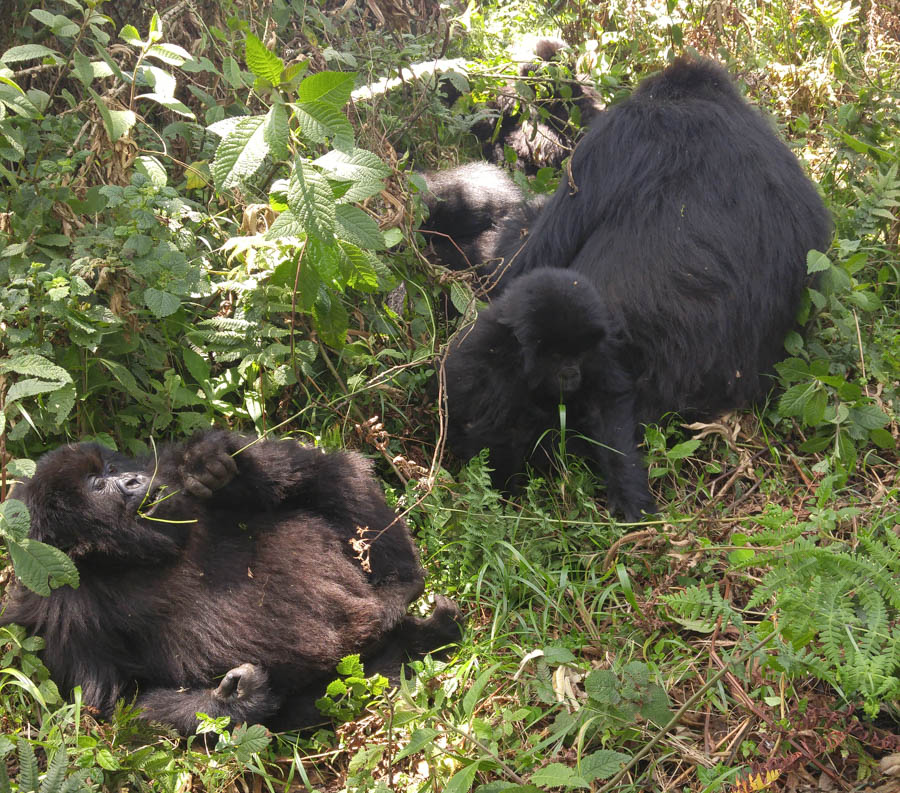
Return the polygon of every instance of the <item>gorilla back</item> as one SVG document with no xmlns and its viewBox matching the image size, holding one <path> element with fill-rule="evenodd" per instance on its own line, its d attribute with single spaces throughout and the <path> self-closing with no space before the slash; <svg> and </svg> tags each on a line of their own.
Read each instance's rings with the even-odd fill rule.
<svg viewBox="0 0 900 793">
<path fill-rule="evenodd" d="M 548 411 L 538 408 L 546 396 L 547 373 L 559 372 L 558 395 L 569 406 L 568 421 L 592 441 L 611 444 L 626 467 L 606 455 L 592 453 L 610 480 L 610 494 L 629 518 L 652 506 L 643 469 L 634 463 L 639 424 L 658 420 L 669 411 L 697 419 L 745 405 L 767 393 L 772 365 L 783 356 L 783 341 L 793 323 L 807 279 L 806 256 L 811 248 L 828 248 L 831 220 L 816 190 L 768 122 L 742 99 L 726 72 L 712 61 L 679 59 L 660 74 L 645 80 L 630 98 L 599 115 L 574 154 L 567 175 L 522 242 L 520 218 L 500 229 L 492 296 L 501 295 L 451 347 L 447 358 L 448 436 L 455 451 L 465 457 L 487 445 L 501 480 L 525 464 L 520 449 L 532 449 L 545 430 Z M 576 390 L 566 385 L 576 381 L 557 366 L 566 341 L 591 337 L 593 328 L 607 326 L 602 344 L 587 347 Z M 502 359 L 510 377 L 500 384 L 493 358 Z M 541 302 L 571 306 L 558 311 L 541 309 Z M 571 284 L 553 276 L 553 270 L 568 273 Z M 500 416 L 496 424 L 484 429 L 486 416 Z M 497 407 L 503 404 L 517 404 L 515 415 Z M 539 379 L 527 376 L 542 369 Z"/>
<path fill-rule="evenodd" d="M 459 637 L 456 606 L 442 598 L 430 620 L 405 615 L 408 605 L 423 592 L 424 572 L 405 523 L 388 507 L 366 461 L 351 452 L 326 453 L 288 441 L 260 441 L 227 432 L 207 432 L 183 444 L 162 447 L 158 460 L 134 460 L 91 443 L 63 447 L 41 458 L 34 477 L 15 491 L 31 512 L 31 537 L 63 549 L 76 563 L 81 578 L 78 589 L 59 588 L 47 599 L 16 585 L 0 624 L 19 623 L 45 639 L 44 662 L 65 692 L 80 684 L 85 704 L 108 716 L 118 698 L 135 696 L 147 719 L 170 724 L 186 734 L 196 728 L 196 711 L 241 721 L 260 721 L 275 729 L 301 728 L 322 721 L 314 705 L 343 655 L 360 652 L 378 671 L 397 672 L 404 653 L 421 654 Z"/>
<path fill-rule="evenodd" d="M 499 284 L 501 290 L 517 276 L 540 267 L 569 267 L 585 275 L 623 315 L 638 420 L 651 421 L 670 411 L 703 416 L 744 405 L 768 392 L 771 366 L 783 356 L 783 341 L 794 320 L 806 279 L 806 254 L 811 248 L 826 250 L 830 241 L 830 217 L 817 192 L 788 148 L 779 140 L 770 122 L 744 101 L 725 70 L 713 61 L 678 59 L 663 72 L 644 81 L 629 99 L 600 114 L 572 157 L 571 168 L 523 244 L 515 239 L 501 253 L 510 263 Z"/>
</svg>

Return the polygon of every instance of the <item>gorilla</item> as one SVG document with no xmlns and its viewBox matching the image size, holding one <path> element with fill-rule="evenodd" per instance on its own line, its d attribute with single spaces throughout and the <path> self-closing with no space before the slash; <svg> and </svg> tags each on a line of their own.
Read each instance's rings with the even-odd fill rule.
<svg viewBox="0 0 900 793">
<path fill-rule="evenodd" d="M 831 231 L 830 217 L 814 186 L 765 118 L 744 101 L 725 70 L 710 60 L 681 58 L 640 85 L 630 98 L 600 114 L 570 160 L 569 172 L 523 239 L 518 219 L 505 223 L 497 233 L 494 296 L 500 295 L 450 347 L 446 360 L 449 447 L 465 459 L 488 446 L 496 485 L 506 487 L 548 429 L 559 424 L 552 406 L 565 402 L 567 428 L 583 437 L 584 454 L 605 473 L 612 504 L 632 520 L 655 507 L 637 451 L 640 425 L 676 411 L 687 419 L 711 417 L 763 397 L 769 389 L 771 368 L 784 355 L 783 342 L 794 321 L 807 280 L 806 255 L 811 248 L 828 249 Z"/>
<path fill-rule="evenodd" d="M 493 260 L 499 251 L 511 248 L 533 223 L 546 200 L 544 195 L 528 201 L 505 169 L 488 163 L 474 162 L 456 168 L 423 173 L 427 190 L 421 197 L 430 213 L 421 226 L 441 263 L 452 270 L 461 270 L 473 267 L 479 275 L 493 274 L 498 262 Z"/>
<path fill-rule="evenodd" d="M 516 153 L 516 165 L 532 175 L 543 167 L 558 168 L 571 153 L 583 127 L 588 125 L 601 110 L 602 102 L 600 95 L 591 87 L 576 80 L 568 79 L 569 73 L 559 58 L 564 42 L 543 38 L 535 44 L 535 59 L 520 66 L 519 77 L 536 78 L 529 82 L 536 96 L 525 108 L 517 84 L 522 80 L 511 80 L 501 87 L 497 97 L 487 105 L 499 113 L 499 119 L 487 119 L 474 123 L 472 132 L 481 143 L 484 157 L 493 163 L 506 163 L 506 146 Z"/>
<path fill-rule="evenodd" d="M 183 444 L 162 446 L 156 459 L 132 459 L 92 443 L 64 446 L 41 457 L 34 476 L 15 489 L 31 513 L 31 537 L 65 551 L 76 564 L 81 581 L 77 589 L 56 588 L 47 599 L 15 584 L 0 624 L 18 623 L 46 640 L 42 658 L 62 690 L 81 685 L 84 702 L 108 717 L 118 699 L 135 697 L 145 719 L 170 725 L 186 735 L 197 729 L 196 712 L 262 723 L 273 729 L 299 729 L 323 722 L 315 707 L 342 656 L 360 652 L 369 670 L 397 674 L 403 659 L 425 653 L 460 638 L 459 612 L 453 602 L 440 597 L 429 619 L 406 615 L 407 607 L 423 592 L 424 572 L 406 524 L 388 507 L 365 459 L 351 452 L 326 453 L 288 441 L 261 440 L 223 431 L 208 431 Z"/>
</svg>

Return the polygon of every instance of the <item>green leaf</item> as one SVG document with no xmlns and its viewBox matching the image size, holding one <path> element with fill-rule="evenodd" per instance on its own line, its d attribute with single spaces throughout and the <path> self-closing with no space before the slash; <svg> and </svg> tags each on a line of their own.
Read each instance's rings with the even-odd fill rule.
<svg viewBox="0 0 900 793">
<path fill-rule="evenodd" d="M 665 453 L 668 460 L 677 460 L 686 458 L 693 454 L 700 445 L 701 441 L 698 439 L 691 439 L 676 445 Z"/>
<path fill-rule="evenodd" d="M 479 766 L 477 761 L 465 767 L 453 775 L 448 781 L 443 789 L 443 793 L 466 793 L 470 790 Z"/>
<path fill-rule="evenodd" d="M 879 407 L 873 404 L 864 404 L 851 408 L 850 413 L 850 419 L 859 426 L 867 430 L 874 430 L 882 428 L 889 423 L 890 419 Z"/>
<path fill-rule="evenodd" d="M 552 763 L 535 772 L 529 780 L 534 784 L 543 787 L 590 788 L 589 783 L 573 769 L 561 763 Z"/>
<path fill-rule="evenodd" d="M 38 790 L 38 766 L 32 745 L 23 738 L 17 740 L 19 762 L 18 789 L 24 793 L 31 793 Z"/>
<path fill-rule="evenodd" d="M 294 215 L 308 233 L 329 242 L 333 237 L 336 219 L 335 206 L 332 191 L 326 179 L 306 162 L 298 160 L 290 177 L 287 196 L 288 204 Z"/>
<path fill-rule="evenodd" d="M 640 714 L 646 719 L 661 727 L 665 726 L 671 719 L 673 714 L 671 710 L 668 696 L 665 690 L 657 684 L 649 684 L 643 694 L 640 710 Z"/>
<path fill-rule="evenodd" d="M 251 33 L 247 33 L 245 45 L 245 62 L 252 73 L 257 77 L 268 81 L 271 85 L 276 86 L 280 83 L 281 76 L 284 66 L 283 60 L 267 49 L 261 41 Z"/>
<path fill-rule="evenodd" d="M 356 77 L 356 72 L 346 72 L 322 71 L 307 77 L 300 83 L 297 93 L 298 100 L 303 103 L 320 102 L 330 105 L 336 109 L 340 109 L 349 101 Z"/>
<path fill-rule="evenodd" d="M 264 135 L 271 152 L 271 156 L 275 159 L 286 159 L 289 155 L 289 138 L 290 134 L 287 113 L 285 106 L 279 103 L 274 103 L 266 116 L 264 131 Z"/>
<path fill-rule="evenodd" d="M 811 274 L 828 270 L 833 265 L 826 254 L 812 248 L 807 254 L 807 273 Z"/>
<path fill-rule="evenodd" d="M 144 302 L 157 318 L 163 318 L 176 312 L 180 306 L 181 302 L 178 297 L 169 293 L 151 287 L 146 289 L 143 296 Z"/>
<path fill-rule="evenodd" d="M 66 584 L 77 588 L 79 581 L 79 574 L 73 562 L 59 549 L 41 542 L 26 538 L 18 542 L 8 541 L 8 548 L 15 572 L 22 584 L 41 596 L 49 596 L 52 590 Z"/>
<path fill-rule="evenodd" d="M 236 60 L 230 56 L 226 56 L 223 61 L 223 76 L 232 88 L 238 89 L 243 87 L 243 80 L 240 68 Z"/>
<path fill-rule="evenodd" d="M 33 396 L 54 391 L 63 387 L 62 383 L 55 381 L 48 381 L 31 378 L 28 378 L 15 382 L 9 389 L 6 396 L 6 400 L 8 404 Z"/>
<path fill-rule="evenodd" d="M 134 167 L 137 172 L 146 176 L 155 187 L 160 188 L 165 187 L 167 183 L 167 174 L 161 162 L 155 157 L 151 155 L 142 155 L 135 159 Z"/>
<path fill-rule="evenodd" d="M 807 383 L 798 384 L 786 390 L 779 401 L 778 409 L 781 416 L 801 416 L 806 404 L 812 397 L 816 389 L 815 383 Z"/>
<path fill-rule="evenodd" d="M 337 148 L 343 151 L 351 151 L 354 147 L 353 129 L 348 120 L 340 110 L 324 102 L 308 102 L 306 103 L 294 103 L 292 107 L 302 136 L 311 142 L 324 144 L 330 142 Z"/>
<path fill-rule="evenodd" d="M 176 44 L 166 42 L 155 44 L 148 49 L 147 56 L 152 57 L 171 66 L 180 67 L 186 63 L 194 60 L 193 56 L 186 50 L 182 47 Z"/>
<path fill-rule="evenodd" d="M 151 92 L 136 96 L 136 99 L 147 99 L 155 102 L 178 114 L 192 119 L 196 119 L 195 115 L 188 107 L 178 100 L 172 97 L 161 94 Z"/>
<path fill-rule="evenodd" d="M 37 44 L 26 44 L 12 47 L 6 51 L 0 58 L 0 62 L 8 64 L 51 56 L 58 56 L 57 52 L 44 46 Z"/>
<path fill-rule="evenodd" d="M 884 429 L 874 429 L 869 432 L 869 439 L 881 449 L 895 449 L 897 445 L 896 440 L 890 432 Z"/>
<path fill-rule="evenodd" d="M 827 402 L 827 396 L 824 390 L 817 390 L 806 403 L 803 408 L 802 414 L 803 422 L 807 425 L 813 427 L 817 426 L 823 421 Z"/>
<path fill-rule="evenodd" d="M 137 118 L 134 112 L 129 110 L 120 111 L 109 109 L 99 95 L 91 87 L 86 88 L 94 99 L 98 110 L 103 120 L 107 134 L 111 141 L 115 142 L 128 133 L 136 123 Z"/>
<path fill-rule="evenodd" d="M 187 347 L 182 350 L 182 357 L 186 367 L 196 382 L 205 388 L 208 384 L 210 376 L 210 364 L 206 359 L 192 349 Z"/>
<path fill-rule="evenodd" d="M 272 740 L 264 726 L 257 724 L 255 725 L 240 725 L 233 730 L 232 737 L 232 742 L 235 748 L 238 761 L 246 764 L 252 759 L 252 755 L 261 752 Z"/>
<path fill-rule="evenodd" d="M 40 793 L 59 793 L 61 787 L 64 780 L 68 764 L 67 750 L 65 745 L 59 745 L 48 763 L 44 778 L 40 787 Z"/>
<path fill-rule="evenodd" d="M 107 748 L 103 747 L 96 752 L 95 759 L 98 765 L 106 771 L 118 771 L 121 767 L 119 763 L 111 751 Z"/>
<path fill-rule="evenodd" d="M 27 538 L 30 525 L 30 516 L 26 505 L 18 499 L 10 498 L 0 504 L 0 534 L 18 543 Z"/>
<path fill-rule="evenodd" d="M 490 680 L 495 671 L 499 668 L 500 664 L 495 663 L 483 671 L 476 679 L 463 698 L 463 712 L 467 719 L 471 717 L 480 701 L 483 690 Z"/>
<path fill-rule="evenodd" d="M 133 25 L 127 24 L 121 30 L 119 36 L 130 45 L 137 47 L 144 47 L 144 41 L 142 40 L 138 31 Z"/>
<path fill-rule="evenodd" d="M 73 383 L 72 378 L 66 370 L 50 361 L 43 356 L 35 354 L 25 354 L 0 361 L 0 372 L 14 372 L 19 374 L 36 376 L 44 379 L 55 380 L 61 383 Z"/>
<path fill-rule="evenodd" d="M 32 119 L 39 119 L 42 115 L 40 110 L 19 88 L 18 90 L 8 85 L 0 84 L 0 109 L 4 104 L 17 114 L 25 118 Z"/>
<path fill-rule="evenodd" d="M 212 167 L 212 173 L 218 190 L 223 190 L 240 185 L 257 171 L 268 153 L 269 149 L 265 140 L 264 115 L 241 118 L 219 144 Z"/>
<path fill-rule="evenodd" d="M 349 189 L 341 198 L 342 202 L 358 202 L 381 192 L 384 188 L 384 179 L 390 174 L 390 170 L 374 153 L 361 149 L 355 148 L 348 152 L 333 150 L 314 161 L 326 174 L 331 179 L 351 182 Z"/>
<path fill-rule="evenodd" d="M 353 243 L 361 248 L 373 251 L 383 250 L 385 246 L 383 237 L 376 221 L 364 211 L 356 206 L 341 204 L 335 207 L 336 219 L 338 227 L 338 236 Z"/>
<path fill-rule="evenodd" d="M 436 737 L 440 734 L 437 730 L 430 728 L 416 728 L 410 737 L 409 743 L 393 758 L 398 761 L 410 755 L 417 753 L 433 742 Z"/>
<path fill-rule="evenodd" d="M 629 755 L 619 752 L 601 749 L 583 758 L 577 768 L 581 776 L 589 783 L 599 779 L 607 779 L 618 773 L 625 764 L 632 759 Z"/>
</svg>

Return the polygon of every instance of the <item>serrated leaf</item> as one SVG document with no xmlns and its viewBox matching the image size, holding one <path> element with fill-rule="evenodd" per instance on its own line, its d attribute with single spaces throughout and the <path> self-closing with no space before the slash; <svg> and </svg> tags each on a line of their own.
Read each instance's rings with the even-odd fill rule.
<svg viewBox="0 0 900 793">
<path fill-rule="evenodd" d="M 167 183 L 167 174 L 161 162 L 155 157 L 151 155 L 142 155 L 135 159 L 134 167 L 137 172 L 146 176 L 155 187 L 160 188 L 165 187 Z"/>
<path fill-rule="evenodd" d="M 288 205 L 296 218 L 302 225 L 306 232 L 325 241 L 330 241 L 333 237 L 336 219 L 335 205 L 331 189 L 326 179 L 317 171 L 302 160 L 298 160 L 290 177 L 287 194 Z"/>
<path fill-rule="evenodd" d="M 266 116 L 264 132 L 265 139 L 270 148 L 271 156 L 275 159 L 286 159 L 289 154 L 289 138 L 290 134 L 287 113 L 285 106 L 279 103 L 274 103 Z"/>
<path fill-rule="evenodd" d="M 819 425 L 823 420 L 827 403 L 827 396 L 824 390 L 817 390 L 809 399 L 803 407 L 802 416 L 803 422 L 808 426 L 814 427 Z"/>
<path fill-rule="evenodd" d="M 180 67 L 186 63 L 194 60 L 193 56 L 184 48 L 174 43 L 166 42 L 155 44 L 148 49 L 147 56 L 154 58 L 169 65 Z"/>
<path fill-rule="evenodd" d="M 236 755 L 239 762 L 248 763 L 251 759 L 253 754 L 259 753 L 270 743 L 271 739 L 267 732 L 266 728 L 261 725 L 240 725 L 233 730 L 232 741 L 235 747 Z"/>
<path fill-rule="evenodd" d="M 51 381 L 41 380 L 34 378 L 28 378 L 15 382 L 9 389 L 6 396 L 7 404 L 39 394 L 51 392 L 62 388 L 63 384 L 57 381 Z"/>
<path fill-rule="evenodd" d="M 376 221 L 360 208 L 351 205 L 341 204 L 334 207 L 338 228 L 338 236 L 349 241 L 362 248 L 373 251 L 383 250 L 385 246 L 383 237 Z"/>
<path fill-rule="evenodd" d="M 0 107 L 3 103 L 16 114 L 29 119 L 37 119 L 41 117 L 41 113 L 39 109 L 17 86 L 15 88 L 4 84 L 0 86 Z"/>
<path fill-rule="evenodd" d="M 317 143 L 325 143 L 332 142 L 335 148 L 345 151 L 351 151 L 354 147 L 353 129 L 349 122 L 340 110 L 324 102 L 309 102 L 305 103 L 296 103 L 292 105 L 301 135 L 308 140 Z"/>
<path fill-rule="evenodd" d="M 23 61 L 32 60 L 50 56 L 54 57 L 58 55 L 57 52 L 44 46 L 37 44 L 25 44 L 12 47 L 5 51 L 0 58 L 0 62 L 7 64 Z"/>
<path fill-rule="evenodd" d="M 260 39 L 251 33 L 247 33 L 245 44 L 245 62 L 252 73 L 257 77 L 268 81 L 271 85 L 276 86 L 280 83 L 281 76 L 284 66 L 282 59 L 267 49 Z"/>
<path fill-rule="evenodd" d="M 38 766 L 34 751 L 30 743 L 23 738 L 19 738 L 17 742 L 19 766 L 18 782 L 19 790 L 29 792 L 38 790 Z"/>
<path fill-rule="evenodd" d="M 10 498 L 0 504 L 0 534 L 16 542 L 20 542 L 27 538 L 30 526 L 30 515 L 26 505 L 18 499 Z"/>
<path fill-rule="evenodd" d="M 578 770 L 583 778 L 589 783 L 599 779 L 606 779 L 613 776 L 632 758 L 628 755 L 620 752 L 600 749 L 583 758 L 578 766 Z"/>
<path fill-rule="evenodd" d="M 314 164 L 320 167 L 329 177 L 337 180 L 350 181 L 355 185 L 378 186 L 378 193 L 383 189 L 383 180 L 390 175 L 390 168 L 376 155 L 364 149 L 355 148 L 347 152 L 332 150 L 315 160 Z M 345 200 L 358 201 L 377 193 L 370 192 L 360 198 L 345 195 Z"/>
<path fill-rule="evenodd" d="M 577 773 L 574 769 L 561 763 L 551 763 L 532 774 L 530 781 L 534 784 L 543 787 L 589 788 L 588 782 Z"/>
<path fill-rule="evenodd" d="M 282 212 L 278 216 L 263 237 L 268 240 L 275 240 L 289 238 L 303 238 L 307 235 L 305 228 L 295 215 L 289 209 Z"/>
<path fill-rule="evenodd" d="M 145 289 L 143 297 L 145 305 L 150 309 L 157 318 L 162 318 L 169 316 L 177 311 L 181 304 L 180 299 L 176 296 L 169 293 L 151 287 Z"/>
<path fill-rule="evenodd" d="M 182 352 L 183 361 L 186 367 L 196 382 L 202 386 L 206 386 L 209 380 L 211 371 L 209 362 L 199 354 L 190 348 L 185 348 Z"/>
<path fill-rule="evenodd" d="M 410 737 L 409 743 L 393 758 L 398 761 L 408 756 L 416 753 L 420 751 L 432 742 L 441 733 L 431 728 L 416 728 L 413 732 Z"/>
<path fill-rule="evenodd" d="M 48 396 L 45 401 L 46 407 L 55 414 L 53 420 L 55 425 L 58 427 L 66 420 L 74 406 L 76 395 L 75 385 L 69 384 L 55 391 Z"/>
<path fill-rule="evenodd" d="M 665 726 L 671 719 L 673 714 L 671 710 L 668 696 L 665 690 L 657 684 L 651 684 L 646 688 L 641 701 L 640 713 L 644 718 L 649 720 L 659 727 Z"/>
<path fill-rule="evenodd" d="M 479 766 L 479 762 L 474 762 L 454 774 L 447 782 L 442 793 L 467 793 L 471 788 Z"/>
<path fill-rule="evenodd" d="M 64 780 L 68 762 L 67 751 L 65 745 L 59 745 L 47 765 L 46 771 L 40 787 L 40 793 L 58 793 Z"/>
<path fill-rule="evenodd" d="M 25 354 L 0 361 L 0 372 L 13 372 L 25 375 L 30 375 L 50 380 L 55 380 L 61 383 L 73 383 L 72 379 L 69 373 L 61 367 L 53 363 L 43 356 L 35 354 Z"/>
<path fill-rule="evenodd" d="M 212 174 L 218 190 L 223 190 L 237 186 L 256 172 L 268 153 L 268 145 L 265 140 L 264 127 L 265 116 L 242 117 L 219 144 L 212 167 Z"/>
<path fill-rule="evenodd" d="M 873 430 L 880 429 L 889 423 L 890 419 L 879 407 L 873 404 L 864 404 L 852 408 L 850 411 L 850 417 L 853 422 L 867 430 Z"/>
<path fill-rule="evenodd" d="M 147 99 L 155 102 L 180 115 L 196 120 L 196 116 L 188 107 L 178 100 L 172 97 L 152 92 L 138 95 L 135 99 Z"/>
<path fill-rule="evenodd" d="M 811 274 L 828 270 L 832 265 L 831 261 L 825 253 L 812 249 L 807 254 L 807 273 Z"/>
<path fill-rule="evenodd" d="M 77 588 L 79 581 L 79 574 L 73 562 L 59 549 L 41 542 L 26 538 L 18 542 L 8 542 L 8 548 L 15 572 L 22 584 L 41 596 L 49 596 L 52 590 L 66 584 Z"/>
<path fill-rule="evenodd" d="M 350 272 L 347 281 L 347 285 L 361 291 L 372 292 L 377 290 L 379 285 L 376 267 L 378 259 L 372 254 L 363 250 L 351 243 L 341 240 L 337 242 L 341 253 L 348 263 Z"/>
<path fill-rule="evenodd" d="M 675 445 L 672 449 L 666 451 L 666 457 L 670 460 L 677 460 L 686 458 L 693 454 L 702 442 L 698 439 L 691 439 Z"/>
<path fill-rule="evenodd" d="M 298 100 L 303 103 L 314 102 L 321 102 L 337 109 L 341 108 L 349 101 L 357 73 L 346 72 L 322 71 L 307 77 L 300 83 L 297 92 Z"/>
<path fill-rule="evenodd" d="M 786 390 L 779 401 L 778 411 L 783 416 L 801 416 L 806 404 L 813 394 L 815 390 L 815 384 L 811 383 L 801 383 Z"/>
</svg>

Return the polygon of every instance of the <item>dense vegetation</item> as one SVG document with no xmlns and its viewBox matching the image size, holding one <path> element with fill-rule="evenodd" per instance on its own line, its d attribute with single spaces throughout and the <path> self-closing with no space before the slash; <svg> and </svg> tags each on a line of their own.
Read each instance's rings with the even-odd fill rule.
<svg viewBox="0 0 900 793">
<path fill-rule="evenodd" d="M 40 640 L 4 628 L 0 640 L 0 791 L 159 790 L 535 790 L 542 789 L 738 791 L 849 788 L 859 780 L 888 785 L 900 770 L 900 519 L 897 443 L 900 406 L 900 221 L 900 15 L 891 3 L 831 0 L 590 2 L 447 4 L 416 0 L 308 3 L 302 0 L 159 2 L 158 13 L 137 2 L 26 0 L 10 12 L 0 38 L 0 535 L 17 574 L 35 588 L 65 585 L 67 562 L 26 538 L 28 521 L 9 489 L 43 451 L 68 440 L 92 438 L 131 453 L 210 425 L 284 434 L 328 447 L 353 446 L 375 457 L 389 497 L 416 530 L 433 591 L 454 596 L 469 614 L 467 636 L 448 661 L 417 663 L 418 676 L 392 694 L 348 658 L 322 706 L 336 727 L 301 737 L 209 721 L 206 740 L 181 741 L 136 722 L 127 702 L 108 724 L 60 696 L 39 659 Z M 437 357 L 458 323 L 446 309 L 475 310 L 466 274 L 449 274 L 427 260 L 414 170 L 448 166 L 480 156 L 469 126 L 491 114 L 486 101 L 516 72 L 517 45 L 542 32 L 569 42 L 568 60 L 555 68 L 561 86 L 577 74 L 611 102 L 688 48 L 720 58 L 775 121 L 824 194 L 837 226 L 832 250 L 808 260 L 820 277 L 806 307 L 807 332 L 792 334 L 771 403 L 711 424 L 684 426 L 676 419 L 647 429 L 646 450 L 662 515 L 641 525 L 623 525 L 606 514 L 601 486 L 560 444 L 559 472 L 510 503 L 491 489 L 482 459 L 463 468 L 442 454 L 441 412 L 430 386 Z M 560 175 L 547 168 L 519 182 L 529 191 L 551 191 Z M 540 91 L 519 80 L 520 112 L 541 113 Z M 433 77 L 435 60 L 460 58 L 443 83 Z M 449 106 L 448 84 L 463 95 Z"/>
</svg>

